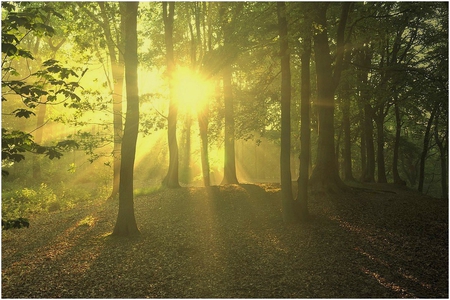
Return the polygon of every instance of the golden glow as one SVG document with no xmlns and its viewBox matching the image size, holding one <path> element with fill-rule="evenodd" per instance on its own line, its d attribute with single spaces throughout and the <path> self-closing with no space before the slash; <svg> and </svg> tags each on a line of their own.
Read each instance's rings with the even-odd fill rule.
<svg viewBox="0 0 450 300">
<path fill-rule="evenodd" d="M 174 74 L 174 99 L 178 104 L 178 110 L 194 114 L 205 107 L 205 105 L 213 95 L 214 89 L 213 83 L 206 80 L 199 74 L 188 68 L 183 67 L 179 67 Z"/>
</svg>

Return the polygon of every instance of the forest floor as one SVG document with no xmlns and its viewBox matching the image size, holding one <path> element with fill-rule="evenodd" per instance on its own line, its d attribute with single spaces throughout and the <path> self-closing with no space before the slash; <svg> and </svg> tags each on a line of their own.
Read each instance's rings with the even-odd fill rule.
<svg viewBox="0 0 450 300">
<path fill-rule="evenodd" d="M 118 204 L 111 202 L 102 202 L 61 212 L 48 213 L 32 218 L 30 228 L 2 231 L 2 298 L 259 298 L 448 298 L 448 201 L 427 197 L 410 190 L 389 185 L 367 185 L 339 195 L 316 194 L 311 197 L 309 205 L 311 220 L 308 224 L 286 225 L 282 221 L 279 185 L 271 184 L 248 185 L 244 184 L 205 188 L 164 189 L 135 199 L 136 216 L 141 235 L 133 238 L 110 237 L 117 216 Z"/>
</svg>

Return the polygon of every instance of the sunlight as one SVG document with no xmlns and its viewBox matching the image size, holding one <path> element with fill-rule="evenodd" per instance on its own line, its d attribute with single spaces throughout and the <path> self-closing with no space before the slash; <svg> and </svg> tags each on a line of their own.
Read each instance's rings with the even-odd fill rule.
<svg viewBox="0 0 450 300">
<path fill-rule="evenodd" d="M 196 114 L 200 110 L 204 108 L 208 100 L 212 97 L 214 90 L 214 86 L 212 82 L 206 80 L 199 74 L 189 68 L 183 67 L 179 67 L 174 74 L 174 98 L 180 110 L 192 114 Z"/>
</svg>

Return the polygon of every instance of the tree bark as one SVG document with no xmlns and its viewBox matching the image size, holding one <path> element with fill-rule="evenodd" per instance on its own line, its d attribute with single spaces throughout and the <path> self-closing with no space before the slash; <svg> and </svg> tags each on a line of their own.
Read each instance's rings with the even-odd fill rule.
<svg viewBox="0 0 450 300">
<path fill-rule="evenodd" d="M 366 103 L 364 107 L 364 113 L 365 133 L 364 131 L 365 137 L 367 158 L 367 162 L 366 171 L 363 178 L 363 182 L 375 182 L 375 156 L 374 137 L 373 114 L 373 109 L 370 104 L 371 103 Z"/>
<path fill-rule="evenodd" d="M 125 25 L 125 50 L 124 54 L 127 104 L 126 118 L 122 143 L 119 194 L 119 208 L 117 220 L 112 234 L 118 236 L 126 236 L 139 234 L 134 213 L 133 185 L 134 173 L 134 165 L 139 123 L 139 106 L 138 85 L 137 68 L 138 64 L 137 51 L 137 16 L 138 2 L 123 2 L 119 4 L 124 6 L 122 21 Z"/>
<path fill-rule="evenodd" d="M 225 115 L 224 159 L 224 176 L 221 184 L 239 184 L 236 173 L 235 150 L 235 137 L 234 133 L 235 129 L 234 118 L 232 85 L 232 70 L 231 61 L 227 60 L 222 72 L 223 80 Z M 231 29 L 229 25 L 224 7 L 225 4 L 221 3 L 221 13 L 223 20 L 224 48 L 227 49 L 231 48 L 230 41 L 231 43 Z"/>
<path fill-rule="evenodd" d="M 336 192 L 346 188 L 339 176 L 338 169 L 336 162 L 334 135 L 334 107 L 335 109 L 334 96 L 335 90 L 339 81 L 342 68 L 343 53 L 344 47 L 343 42 L 343 36 L 350 3 L 343 3 L 341 20 L 340 21 L 337 36 L 337 47 L 338 51 L 335 63 L 334 74 L 332 68 L 332 61 L 328 41 L 326 12 L 329 4 L 325 3 L 319 3 L 315 20 L 320 29 L 315 33 L 314 40 L 314 46 L 316 67 L 317 83 L 317 100 L 315 104 L 317 107 L 319 127 L 318 134 L 318 144 L 316 165 L 310 179 L 312 185 L 317 189 L 332 192 Z"/>
<path fill-rule="evenodd" d="M 423 141 L 423 147 L 420 160 L 419 179 L 418 187 L 418 191 L 423 192 L 424 181 L 425 177 L 425 166 L 426 158 L 429 148 L 430 137 L 431 129 L 435 115 L 436 115 L 438 110 L 436 105 L 436 107 L 432 110 L 429 120 L 428 120 L 426 129 Z"/>
<path fill-rule="evenodd" d="M 448 129 L 447 125 L 446 125 L 444 137 L 442 139 L 439 137 L 438 126 L 438 118 L 436 118 L 436 120 L 434 128 L 434 133 L 436 144 L 439 150 L 440 155 L 441 175 L 441 182 L 442 198 L 448 198 L 448 162 L 447 153 L 448 153 L 446 149 L 448 148 L 446 140 L 448 140 Z"/>
<path fill-rule="evenodd" d="M 124 78 L 124 69 L 123 46 L 122 40 L 117 41 L 117 45 L 114 43 L 110 29 L 109 19 L 106 13 L 103 2 L 99 2 L 102 13 L 104 27 L 104 32 L 107 44 L 112 69 L 113 87 L 112 95 L 113 107 L 113 121 L 114 139 L 113 158 L 114 156 L 113 165 L 113 188 L 110 197 L 112 199 L 118 194 L 119 190 L 120 178 L 121 148 L 123 132 L 122 107 L 123 82 Z M 119 38 L 123 39 L 124 35 L 124 28 L 121 22 L 120 29 L 121 34 Z M 124 10 L 124 6 L 120 6 L 120 10 Z M 115 47 L 119 47 L 117 52 Z"/>
<path fill-rule="evenodd" d="M 393 175 L 394 183 L 397 184 L 402 185 L 406 185 L 406 181 L 402 180 L 399 174 L 398 168 L 399 152 L 400 141 L 401 133 L 401 128 L 402 124 L 400 114 L 400 110 L 397 103 L 398 99 L 394 99 L 394 107 L 396 123 L 396 129 L 394 145 L 393 154 Z M 397 98 L 397 96 L 393 96 L 395 97 Z"/>
<path fill-rule="evenodd" d="M 198 112 L 198 119 L 199 127 L 201 142 L 201 153 L 202 171 L 204 184 L 206 187 L 210 186 L 210 172 L 208 144 L 208 134 L 207 136 L 208 128 L 208 108 L 206 105 L 202 110 Z"/>
<path fill-rule="evenodd" d="M 221 184 L 238 184 L 236 172 L 235 152 L 234 123 L 233 97 L 232 92 L 232 76 L 231 65 L 227 65 L 223 71 L 223 84 L 224 94 L 225 116 L 225 127 L 224 156 L 224 177 Z"/>
<path fill-rule="evenodd" d="M 377 127 L 377 182 L 380 183 L 387 183 L 385 164 L 384 151 L 384 142 L 385 144 L 384 135 L 384 122 L 385 116 L 383 112 L 383 108 L 381 107 L 379 108 L 379 112 L 377 115 L 375 119 Z"/>
<path fill-rule="evenodd" d="M 309 175 L 310 153 L 311 146 L 310 143 L 310 90 L 310 67 L 311 45 L 311 39 L 308 35 L 304 40 L 303 44 L 304 48 L 301 57 L 301 150 L 299 158 L 300 160 L 297 195 L 297 201 L 299 205 L 299 216 L 301 221 L 306 221 L 309 215 L 308 206 L 308 185 Z"/>
<path fill-rule="evenodd" d="M 163 185 L 170 188 L 176 188 L 180 187 L 179 182 L 179 157 L 177 139 L 176 131 L 177 127 L 177 122 L 178 108 L 174 98 L 173 75 L 175 67 L 174 61 L 173 38 L 173 32 L 174 10 L 175 2 L 163 2 L 163 15 L 165 34 L 166 57 L 167 67 L 167 72 L 169 80 L 169 102 L 168 125 L 169 164 L 168 173 L 163 181 Z"/>
<path fill-rule="evenodd" d="M 284 2 L 277 2 L 277 9 L 278 25 L 280 41 L 281 71 L 281 140 L 280 163 L 281 186 L 282 204 L 282 210 L 283 218 L 286 223 L 290 223 L 298 221 L 298 216 L 295 208 L 293 195 L 292 192 L 292 183 L 290 165 L 291 131 L 290 111 L 291 97 L 291 84 L 290 61 L 290 57 L 288 43 L 288 31 L 286 15 L 286 6 Z"/>
<path fill-rule="evenodd" d="M 352 172 L 352 161 L 351 140 L 350 117 L 350 96 L 348 92 L 351 88 L 346 80 L 344 87 L 343 100 L 342 98 L 343 106 L 342 111 L 343 115 L 343 119 L 342 123 L 344 134 L 344 138 L 343 161 L 343 177 L 345 181 L 355 181 Z"/>
</svg>

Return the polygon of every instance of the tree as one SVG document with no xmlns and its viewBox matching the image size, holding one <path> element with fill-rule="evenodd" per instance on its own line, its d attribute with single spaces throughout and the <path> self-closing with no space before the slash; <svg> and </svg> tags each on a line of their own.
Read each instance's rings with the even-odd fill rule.
<svg viewBox="0 0 450 300">
<path fill-rule="evenodd" d="M 340 79 L 344 54 L 344 35 L 349 11 L 351 4 L 347 2 L 342 4 L 342 9 L 336 37 L 336 53 L 333 71 L 330 49 L 328 41 L 327 11 L 330 3 L 321 3 L 317 5 L 317 9 L 315 17 L 316 31 L 314 34 L 314 46 L 316 70 L 317 82 L 317 100 L 315 104 L 317 108 L 319 125 L 318 138 L 317 158 L 315 167 L 311 176 L 311 184 L 320 189 L 335 191 L 341 190 L 345 186 L 339 176 L 335 152 L 334 131 L 334 107 L 335 109 L 334 97 L 335 91 Z"/>
<path fill-rule="evenodd" d="M 169 111 L 167 119 L 168 121 L 168 133 L 169 155 L 169 167 L 168 172 L 163 182 L 164 185 L 170 188 L 175 188 L 179 187 L 178 173 L 179 167 L 178 148 L 176 131 L 177 123 L 178 108 L 173 98 L 174 96 L 173 77 L 175 69 L 173 42 L 173 30 L 175 2 L 163 2 L 163 11 L 164 29 L 166 52 L 167 73 L 169 80 Z"/>
<path fill-rule="evenodd" d="M 127 236 L 139 233 L 134 213 L 133 187 L 135 154 L 139 123 L 139 105 L 137 69 L 138 65 L 137 48 L 137 24 L 138 2 L 124 2 L 119 4 L 123 6 L 121 19 L 124 25 L 125 39 L 124 57 L 125 69 L 126 91 L 127 106 L 124 133 L 122 141 L 119 194 L 119 208 L 117 220 L 112 234 L 119 236 Z"/>
<path fill-rule="evenodd" d="M 311 21 L 308 17 L 309 9 L 305 9 L 304 12 L 305 23 L 304 28 L 305 33 L 302 38 L 303 44 L 303 52 L 301 55 L 301 150 L 299 158 L 300 160 L 297 196 L 297 201 L 299 205 L 299 213 L 300 220 L 304 221 L 308 219 L 308 190 L 309 172 L 311 143 L 310 96 L 311 92 L 310 81 L 310 74 L 311 44 Z"/>
<path fill-rule="evenodd" d="M 280 163 L 281 184 L 282 202 L 282 208 L 283 218 L 286 223 L 296 222 L 298 217 L 292 192 L 292 183 L 290 167 L 291 137 L 291 122 L 290 117 L 291 95 L 291 83 L 290 62 L 290 58 L 288 42 L 288 31 L 286 13 L 286 4 L 283 2 L 277 2 L 277 12 L 279 31 L 280 42 L 281 76 L 281 140 Z"/>
<path fill-rule="evenodd" d="M 221 184 L 238 184 L 236 172 L 235 151 L 235 127 L 233 103 L 232 76 L 232 67 L 230 59 L 225 59 L 226 61 L 222 71 L 224 98 L 225 116 L 225 126 L 224 149 L 224 176 Z M 220 14 L 222 22 L 223 38 L 224 50 L 230 50 L 234 47 L 232 37 L 233 30 L 232 26 L 229 22 L 230 17 L 229 15 L 228 6 L 235 4 L 221 3 L 220 6 Z M 237 7 L 233 7 L 235 14 L 238 14 L 242 4 L 238 2 Z"/>
<path fill-rule="evenodd" d="M 76 94 L 80 87 L 78 82 L 81 77 L 74 70 L 64 67 L 56 59 L 49 59 L 43 62 L 40 70 L 21 77 L 15 66 L 16 61 L 35 60 L 31 52 L 23 48 L 21 44 L 28 35 L 33 34 L 50 37 L 54 35 L 55 31 L 51 26 L 47 25 L 49 15 L 53 15 L 60 19 L 64 18 L 50 4 L 36 5 L 28 3 L 18 5 L 4 2 L 1 8 L 5 10 L 2 19 L 2 102 L 7 101 L 13 96 L 18 96 L 23 104 L 8 114 L 18 118 L 29 118 L 35 115 L 35 109 L 50 103 L 54 104 L 59 103 L 69 107 L 76 106 L 82 99 Z M 6 128 L 2 126 L 2 161 L 19 162 L 25 159 L 24 152 L 47 155 L 50 159 L 61 157 L 64 150 L 76 148 L 78 144 L 72 140 L 63 140 L 52 146 L 43 146 L 36 142 L 31 134 L 12 128 Z M 2 175 L 8 175 L 7 171 L 2 168 Z M 78 78 L 78 81 L 69 81 L 74 78 Z M 46 97 L 45 103 L 41 100 Z"/>
<path fill-rule="evenodd" d="M 109 19 L 114 19 L 117 9 L 108 2 L 97 2 L 100 9 L 100 15 L 98 16 L 92 12 L 82 3 L 77 3 L 89 17 L 93 21 L 102 29 L 108 51 L 112 74 L 112 84 L 110 83 L 113 107 L 113 128 L 114 132 L 113 165 L 113 186 L 111 194 L 109 198 L 113 198 L 118 194 L 120 178 L 120 158 L 123 129 L 122 101 L 124 72 L 123 43 L 124 30 L 122 24 L 116 29 L 113 23 L 112 25 Z M 118 32 L 114 32 L 113 30 L 117 30 Z M 120 8 L 124 9 L 121 5 Z"/>
</svg>

